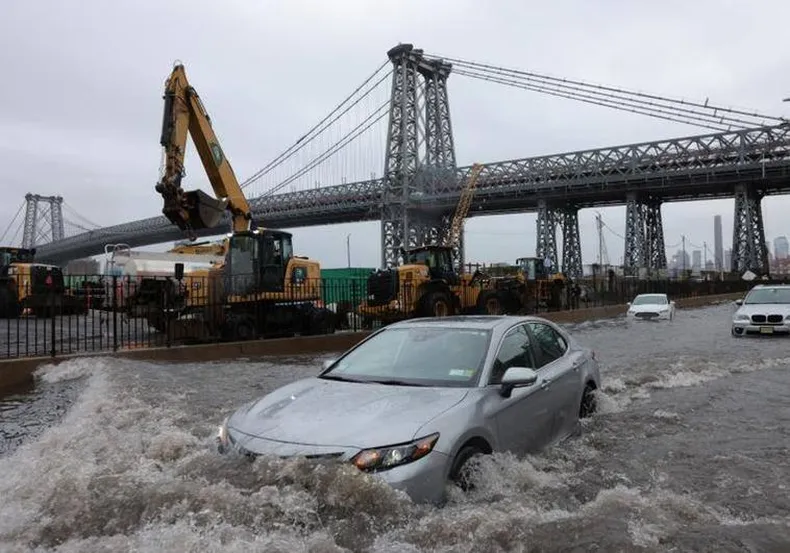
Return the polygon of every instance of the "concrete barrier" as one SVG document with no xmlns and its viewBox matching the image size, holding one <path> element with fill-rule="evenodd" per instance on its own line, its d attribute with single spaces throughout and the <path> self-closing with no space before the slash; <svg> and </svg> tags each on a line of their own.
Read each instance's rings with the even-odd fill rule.
<svg viewBox="0 0 790 553">
<path fill-rule="evenodd" d="M 124 350 L 116 352 L 100 352 L 65 355 L 53 358 L 48 356 L 4 360 L 0 361 L 0 394 L 27 385 L 33 381 L 33 374 L 38 367 L 45 364 L 58 364 L 67 360 L 77 358 L 106 357 L 173 362 L 200 362 L 230 359 L 313 354 L 347 350 L 369 335 L 369 331 L 339 333 L 328 335 L 194 345 Z M 592 320 L 616 317 L 626 313 L 626 304 L 555 312 L 541 313 L 540 316 L 560 324 L 575 323 Z M 681 309 L 698 307 L 743 298 L 743 293 L 730 294 L 703 296 L 676 300 L 676 307 Z"/>
</svg>

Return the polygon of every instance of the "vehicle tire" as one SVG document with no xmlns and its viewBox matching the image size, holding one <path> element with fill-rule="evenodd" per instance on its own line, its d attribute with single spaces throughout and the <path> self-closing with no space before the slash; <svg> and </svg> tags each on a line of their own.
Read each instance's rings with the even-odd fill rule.
<svg viewBox="0 0 790 553">
<path fill-rule="evenodd" d="M 480 292 L 477 303 L 479 313 L 486 315 L 499 315 L 504 314 L 503 302 L 500 296 L 496 291 L 490 290 L 485 290 Z"/>
<path fill-rule="evenodd" d="M 22 310 L 17 298 L 16 293 L 12 290 L 5 288 L 0 288 L 0 318 L 15 319 L 19 317 Z"/>
<path fill-rule="evenodd" d="M 239 318 L 233 321 L 232 332 L 232 340 L 237 341 L 245 341 L 253 339 L 255 336 L 255 327 L 253 321 L 245 317 L 243 318 Z"/>
<path fill-rule="evenodd" d="M 589 383 L 585 388 L 582 397 L 579 412 L 579 419 L 587 418 L 594 414 L 597 410 L 597 399 L 595 393 L 595 388 Z"/>
<path fill-rule="evenodd" d="M 433 317 L 443 317 L 452 315 L 454 311 L 453 308 L 453 304 L 448 294 L 442 291 L 434 291 L 428 293 L 423 300 L 423 307 L 422 311 L 424 316 Z"/>
<path fill-rule="evenodd" d="M 742 334 L 737 334 L 734 329 L 734 327 L 731 327 L 731 334 L 733 337 L 740 338 L 742 337 Z"/>
<path fill-rule="evenodd" d="M 460 488 L 464 492 L 475 489 L 472 472 L 474 469 L 474 460 L 479 458 L 485 454 L 481 449 L 473 445 L 467 445 L 462 448 L 456 456 L 451 467 L 448 477 L 449 481 Z"/>
</svg>

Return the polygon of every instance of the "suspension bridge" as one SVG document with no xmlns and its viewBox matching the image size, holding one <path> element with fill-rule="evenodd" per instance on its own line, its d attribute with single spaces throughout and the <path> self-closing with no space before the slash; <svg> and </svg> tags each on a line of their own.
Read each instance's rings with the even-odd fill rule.
<svg viewBox="0 0 790 553">
<path fill-rule="evenodd" d="M 381 266 L 397 264 L 400 250 L 442 238 L 471 166 L 457 167 L 447 84 L 451 74 L 703 128 L 706 134 L 553 155 L 484 163 L 469 216 L 537 211 L 537 256 L 548 258 L 570 275 L 580 275 L 582 265 L 577 210 L 599 206 L 626 205 L 624 266 L 628 269 L 664 269 L 667 263 L 661 215 L 662 202 L 735 197 L 732 245 L 732 270 L 765 273 L 769 267 L 760 205 L 764 195 L 790 193 L 790 127 L 783 118 L 754 112 L 650 94 L 426 53 L 405 43 L 391 49 L 386 60 L 327 115 L 287 149 L 241 183 L 251 201 L 256 221 L 266 227 L 288 228 L 376 220 L 382 220 Z M 182 234 L 162 216 L 102 228 L 94 226 L 68 236 L 52 234 L 50 241 L 37 246 L 40 260 L 56 263 L 103 252 L 106 243 L 122 242 L 134 247 L 180 239 Z M 562 260 L 558 259 L 557 229 L 562 233 Z M 221 234 L 226 226 L 204 231 L 201 236 Z"/>
</svg>

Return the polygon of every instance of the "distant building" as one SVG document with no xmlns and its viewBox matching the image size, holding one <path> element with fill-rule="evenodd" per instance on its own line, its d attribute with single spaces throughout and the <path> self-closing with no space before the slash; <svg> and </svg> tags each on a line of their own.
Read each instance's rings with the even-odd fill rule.
<svg viewBox="0 0 790 553">
<path fill-rule="evenodd" d="M 715 270 L 720 271 L 722 270 L 729 271 L 729 263 L 725 263 L 723 252 L 722 229 L 722 222 L 721 215 L 714 215 L 714 258 Z"/>
<path fill-rule="evenodd" d="M 723 258 L 723 266 L 721 270 L 728 272 L 732 270 L 732 249 L 728 249 L 724 251 Z"/>
<path fill-rule="evenodd" d="M 691 267 L 693 271 L 698 272 L 702 269 L 702 250 L 694 250 L 692 253 L 692 258 Z"/>
<path fill-rule="evenodd" d="M 790 244 L 786 236 L 778 236 L 774 241 L 774 255 L 776 260 L 782 260 L 790 258 Z"/>
<path fill-rule="evenodd" d="M 705 264 L 705 270 L 711 272 L 715 270 L 715 265 L 713 261 L 709 259 L 708 259 Z"/>
</svg>

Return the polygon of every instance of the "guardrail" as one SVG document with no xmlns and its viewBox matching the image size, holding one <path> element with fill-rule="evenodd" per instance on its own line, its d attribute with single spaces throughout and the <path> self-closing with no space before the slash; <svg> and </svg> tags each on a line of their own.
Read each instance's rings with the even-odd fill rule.
<svg viewBox="0 0 790 553">
<path fill-rule="evenodd" d="M 71 286 L 30 288 L 14 287 L 11 293 L 0 296 L 0 358 L 20 358 L 135 349 L 238 339 L 245 318 L 234 314 L 222 298 L 220 280 L 188 275 L 179 282 L 170 277 L 112 276 L 95 275 L 69 278 Z M 247 317 L 269 321 L 265 328 L 259 328 L 253 337 L 279 337 L 292 335 L 369 330 L 391 321 L 391 305 L 377 305 L 360 312 L 360 306 L 368 297 L 367 278 L 307 280 L 286 284 L 287 300 L 270 295 L 268 301 L 256 303 Z M 535 296 L 526 312 L 541 314 L 548 311 L 567 310 L 623 304 L 639 293 L 666 293 L 673 299 L 748 291 L 755 283 L 740 281 L 693 281 L 614 279 L 583 279 L 556 287 L 549 302 L 534 288 Z M 284 320 L 271 321 L 272 304 L 275 300 L 283 310 L 304 318 L 303 323 L 291 324 Z M 400 299 L 407 298 L 416 291 L 400 282 Z M 473 295 L 488 285 L 484 282 L 474 285 Z"/>
</svg>

